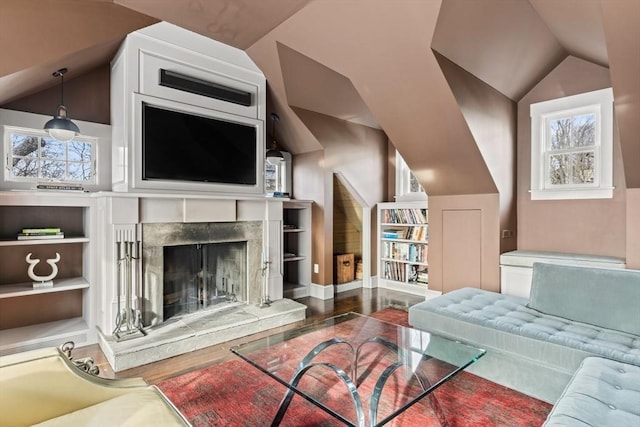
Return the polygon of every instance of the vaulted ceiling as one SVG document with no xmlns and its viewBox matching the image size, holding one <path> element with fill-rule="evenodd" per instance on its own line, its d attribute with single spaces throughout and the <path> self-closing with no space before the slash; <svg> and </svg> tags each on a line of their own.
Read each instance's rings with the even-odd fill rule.
<svg viewBox="0 0 640 427">
<path fill-rule="evenodd" d="M 295 107 L 383 129 L 406 157 L 420 156 L 426 133 L 435 139 L 447 139 L 449 154 L 431 151 L 432 161 L 422 165 L 423 180 L 451 178 L 461 158 L 472 162 L 483 161 L 479 150 L 464 143 L 471 136 L 440 71 L 433 50 L 516 103 L 568 54 L 610 68 L 616 97 L 625 108 L 617 118 L 621 138 L 635 138 L 624 154 L 640 155 L 637 141 L 640 134 L 640 78 L 640 3 L 636 0 L 354 0 L 346 2 L 342 0 L 3 0 L 0 6 L 0 106 L 57 84 L 50 72 L 62 67 L 70 68 L 67 80 L 109 63 L 124 35 L 161 19 L 247 51 L 268 77 L 271 109 L 277 109 L 281 117 L 283 140 L 294 154 L 322 148 L 294 112 Z M 465 178 L 467 190 L 472 193 L 496 191 L 488 171 L 477 170 Z M 447 111 L 446 124 L 424 127 L 419 118 L 433 116 Z M 627 185 L 640 186 L 640 167 L 627 176 Z M 444 186 L 437 192 L 457 191 Z"/>
</svg>

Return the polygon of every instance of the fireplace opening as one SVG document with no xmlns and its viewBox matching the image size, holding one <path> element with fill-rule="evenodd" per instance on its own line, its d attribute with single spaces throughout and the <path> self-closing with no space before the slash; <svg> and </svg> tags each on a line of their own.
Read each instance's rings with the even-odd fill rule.
<svg viewBox="0 0 640 427">
<path fill-rule="evenodd" d="M 245 303 L 247 299 L 247 241 L 239 242 L 204 243 L 170 246 L 163 246 L 163 277 L 163 320 L 235 303 Z"/>
</svg>

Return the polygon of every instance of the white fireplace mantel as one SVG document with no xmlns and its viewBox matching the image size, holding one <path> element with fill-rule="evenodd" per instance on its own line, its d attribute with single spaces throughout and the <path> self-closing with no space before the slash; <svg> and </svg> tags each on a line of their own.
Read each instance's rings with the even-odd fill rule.
<svg viewBox="0 0 640 427">
<path fill-rule="evenodd" d="M 116 242 L 121 240 L 140 241 L 142 223 L 203 223 L 253 221 L 263 221 L 263 239 L 264 255 L 269 260 L 268 293 L 270 300 L 282 299 L 283 277 L 281 269 L 282 261 L 282 200 L 269 198 L 235 198 L 199 195 L 151 194 L 147 195 L 114 193 L 105 193 L 94 194 L 97 199 L 97 214 L 98 246 L 96 252 L 100 283 L 106 284 L 97 297 L 97 325 L 104 334 L 109 335 L 115 326 L 118 303 L 116 286 L 117 280 Z"/>
</svg>

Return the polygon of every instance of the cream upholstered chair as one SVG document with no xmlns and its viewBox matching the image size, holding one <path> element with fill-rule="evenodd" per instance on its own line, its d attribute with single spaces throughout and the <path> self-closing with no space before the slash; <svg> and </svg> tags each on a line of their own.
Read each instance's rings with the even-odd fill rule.
<svg viewBox="0 0 640 427">
<path fill-rule="evenodd" d="M 0 426 L 25 426 L 30 425 L 53 426 L 92 426 L 114 425 L 123 426 L 190 426 L 188 422 L 157 387 L 148 384 L 142 379 L 131 379 L 115 380 L 96 377 L 81 370 L 58 348 L 44 348 L 0 357 Z"/>
</svg>

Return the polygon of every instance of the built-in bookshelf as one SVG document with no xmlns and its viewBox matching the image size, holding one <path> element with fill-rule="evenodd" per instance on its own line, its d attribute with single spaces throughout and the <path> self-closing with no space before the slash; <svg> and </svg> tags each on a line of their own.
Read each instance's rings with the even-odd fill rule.
<svg viewBox="0 0 640 427">
<path fill-rule="evenodd" d="M 295 299 L 308 296 L 310 291 L 311 275 L 311 201 L 288 200 L 283 202 L 283 297 Z"/>
<path fill-rule="evenodd" d="M 95 341 L 95 329 L 93 320 L 92 305 L 90 230 L 90 213 L 93 202 L 92 198 L 84 193 L 51 191 L 13 192 L 0 192 L 0 355 L 46 346 L 56 346 L 72 339 L 78 346 Z M 33 271 L 39 278 L 52 274 L 53 268 L 48 262 L 56 259 L 57 274 L 51 282 L 34 283 L 28 273 L 30 263 L 26 259 L 34 261 Z"/>
<path fill-rule="evenodd" d="M 378 203 L 378 286 L 422 295 L 426 295 L 428 288 L 428 241 L 429 237 L 427 201 L 419 202 Z"/>
</svg>

